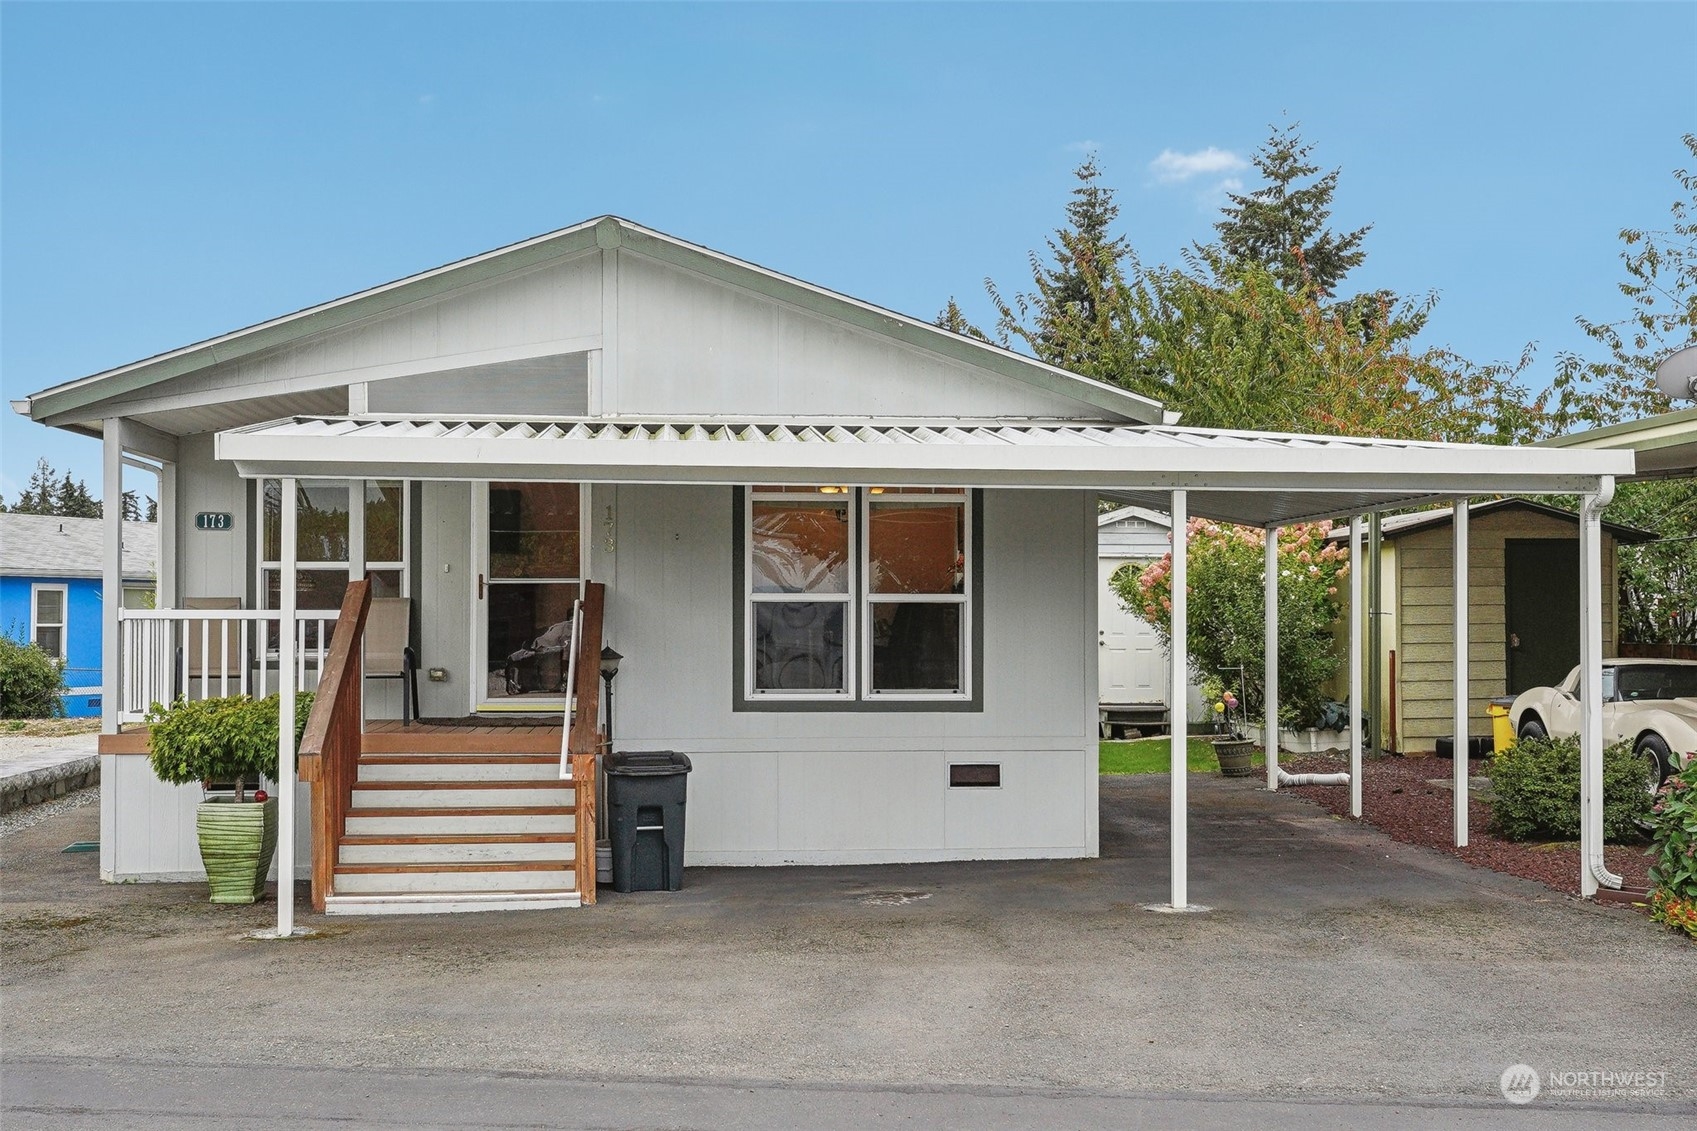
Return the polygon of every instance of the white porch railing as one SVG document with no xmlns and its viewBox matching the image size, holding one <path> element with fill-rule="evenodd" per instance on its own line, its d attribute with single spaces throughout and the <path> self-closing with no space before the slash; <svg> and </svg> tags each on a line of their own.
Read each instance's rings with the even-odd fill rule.
<svg viewBox="0 0 1697 1131">
<path fill-rule="evenodd" d="M 278 689 L 277 629 L 281 614 L 275 610 L 219 609 L 119 609 L 119 665 L 116 690 L 119 723 L 142 721 L 153 702 L 169 704 L 179 697 L 198 699 L 238 694 L 263 697 Z M 309 689 L 308 677 L 322 669 L 337 610 L 301 610 L 296 615 L 296 688 Z"/>
</svg>

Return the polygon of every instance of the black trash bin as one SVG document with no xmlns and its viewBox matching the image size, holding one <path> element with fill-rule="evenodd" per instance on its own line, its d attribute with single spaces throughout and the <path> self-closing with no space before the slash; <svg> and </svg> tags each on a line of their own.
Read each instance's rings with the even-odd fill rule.
<svg viewBox="0 0 1697 1131">
<path fill-rule="evenodd" d="M 692 768 L 689 757 L 672 751 L 619 752 L 607 755 L 604 762 L 607 779 L 614 890 L 620 892 L 660 890 L 680 891 L 683 871 L 687 777 Z"/>
</svg>

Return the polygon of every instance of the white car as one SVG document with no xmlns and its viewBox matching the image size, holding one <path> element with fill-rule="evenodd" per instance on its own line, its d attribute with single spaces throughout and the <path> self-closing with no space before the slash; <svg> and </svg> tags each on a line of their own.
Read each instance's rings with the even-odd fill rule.
<svg viewBox="0 0 1697 1131">
<path fill-rule="evenodd" d="M 1657 784 L 1697 758 L 1697 660 L 1604 659 L 1602 671 L 1602 714 L 1605 745 L 1627 740 L 1650 767 Z M 1510 708 L 1510 717 L 1518 737 L 1565 737 L 1577 734 L 1580 725 L 1579 672 L 1577 666 L 1558 687 L 1535 687 L 1518 696 Z"/>
</svg>

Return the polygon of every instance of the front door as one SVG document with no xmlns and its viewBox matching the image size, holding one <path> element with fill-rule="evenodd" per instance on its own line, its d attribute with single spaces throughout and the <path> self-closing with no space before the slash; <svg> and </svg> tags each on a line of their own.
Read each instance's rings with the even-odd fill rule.
<svg viewBox="0 0 1697 1131">
<path fill-rule="evenodd" d="M 1505 567 L 1508 693 L 1514 696 L 1534 686 L 1558 686 L 1579 661 L 1579 568 L 1577 542 L 1573 539 L 1508 539 L 1505 545 Z"/>
<path fill-rule="evenodd" d="M 479 555 L 473 631 L 474 671 L 481 673 L 473 704 L 480 710 L 544 710 L 565 706 L 573 603 L 581 594 L 587 487 L 569 483 L 492 482 L 482 485 L 482 499 L 474 504 L 474 539 Z"/>
</svg>

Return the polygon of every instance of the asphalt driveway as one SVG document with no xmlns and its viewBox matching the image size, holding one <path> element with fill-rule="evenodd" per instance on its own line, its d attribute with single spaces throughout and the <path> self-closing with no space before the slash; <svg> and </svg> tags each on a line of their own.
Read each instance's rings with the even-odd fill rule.
<svg viewBox="0 0 1697 1131">
<path fill-rule="evenodd" d="M 313 940 L 262 944 L 241 935 L 275 922 L 275 907 L 212 908 L 199 885 L 102 886 L 93 855 L 58 851 L 98 833 L 95 807 L 72 810 L 0 839 L 3 1038 L 9 1119 L 20 1115 L 18 1083 L 39 1069 L 130 1070 L 148 1064 L 538 1074 L 553 1079 L 925 1089 L 1037 1088 L 1070 1094 L 1416 1101 L 1506 1111 L 1498 1086 L 1505 1067 L 1522 1062 L 1545 1072 L 1641 1071 L 1666 1075 L 1646 1096 L 1615 1086 L 1534 1101 L 1579 1113 L 1604 1109 L 1688 1125 L 1697 1108 L 1689 1029 L 1697 1008 L 1697 949 L 1628 910 L 1596 906 L 1404 844 L 1248 782 L 1192 775 L 1191 896 L 1211 913 L 1163 916 L 1139 908 L 1166 899 L 1166 778 L 1103 779 L 1102 860 L 793 869 L 691 869 L 681 894 L 606 895 L 594 910 L 405 918 L 300 920 L 325 932 Z"/>
</svg>

